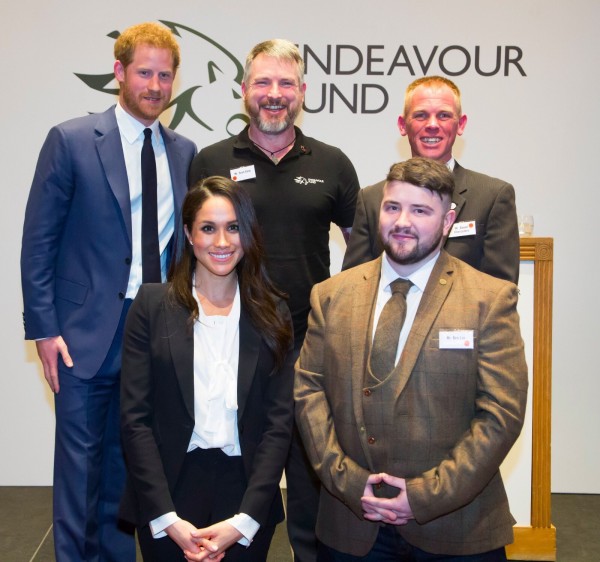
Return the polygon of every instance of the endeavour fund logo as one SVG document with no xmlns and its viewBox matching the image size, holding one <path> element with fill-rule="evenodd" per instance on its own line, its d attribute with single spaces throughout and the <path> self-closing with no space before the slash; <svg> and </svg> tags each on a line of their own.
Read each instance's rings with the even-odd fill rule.
<svg viewBox="0 0 600 562">
<path fill-rule="evenodd" d="M 422 76 L 435 75 L 447 76 L 451 79 L 465 75 L 474 75 L 485 78 L 498 76 L 507 77 L 526 77 L 523 49 L 517 45 L 476 45 L 468 47 L 461 45 L 404 45 L 391 42 L 384 44 L 304 44 L 299 46 L 305 62 L 308 87 L 303 109 L 308 113 L 335 113 L 348 111 L 354 114 L 376 114 L 385 110 L 390 100 L 390 92 L 396 93 L 403 90 L 413 80 Z"/>
<path fill-rule="evenodd" d="M 519 45 L 476 45 L 468 47 L 461 45 L 404 45 L 391 42 L 385 45 L 351 44 L 297 44 L 305 62 L 305 75 L 308 86 L 303 108 L 306 113 L 349 113 L 359 115 L 377 114 L 386 110 L 390 101 L 390 92 L 400 92 L 417 77 L 436 74 L 454 79 L 468 74 L 483 77 L 526 77 L 524 50 Z M 229 135 L 235 135 L 249 122 L 241 102 L 241 84 L 243 76 L 243 66 L 231 52 L 203 33 L 185 25 L 159 20 L 177 36 L 183 55 L 183 71 L 177 74 L 175 90 L 182 92 L 170 102 L 166 112 L 170 117 L 169 128 L 176 129 L 187 116 L 216 137 L 213 142 Z M 107 94 L 118 95 L 118 88 L 112 72 L 105 74 L 74 74 L 90 88 Z M 117 30 L 107 35 L 115 40 L 120 35 Z"/>
</svg>

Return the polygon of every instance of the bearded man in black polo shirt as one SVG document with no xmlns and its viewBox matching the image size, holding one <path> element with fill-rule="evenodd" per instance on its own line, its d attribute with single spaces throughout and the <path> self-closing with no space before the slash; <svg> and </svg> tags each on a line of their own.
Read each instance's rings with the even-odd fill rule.
<svg viewBox="0 0 600 562">
<path fill-rule="evenodd" d="M 276 39 L 260 43 L 252 49 L 246 60 L 242 91 L 250 123 L 240 134 L 203 149 L 193 161 L 190 173 L 191 185 L 210 175 L 222 175 L 243 183 L 252 198 L 264 238 L 269 273 L 278 287 L 289 295 L 289 306 L 293 317 L 296 353 L 300 350 L 306 332 L 310 292 L 314 284 L 330 277 L 329 232 L 331 223 L 338 224 L 347 241 L 353 221 L 359 184 L 355 170 L 349 159 L 339 149 L 304 135 L 294 123 L 302 107 L 306 85 L 304 81 L 304 64 L 298 48 L 289 41 Z M 297 432 L 295 433 L 286 469 L 288 492 L 288 532 L 296 561 L 309 562 L 316 560 L 316 538 L 314 532 L 318 507 L 319 481 L 309 465 Z"/>
</svg>

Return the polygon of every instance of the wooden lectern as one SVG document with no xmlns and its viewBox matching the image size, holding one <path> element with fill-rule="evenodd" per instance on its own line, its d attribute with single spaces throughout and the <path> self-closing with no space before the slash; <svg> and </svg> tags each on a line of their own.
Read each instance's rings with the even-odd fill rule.
<svg viewBox="0 0 600 562">
<path fill-rule="evenodd" d="M 526 342 L 526 345 L 532 345 L 533 357 L 530 392 L 532 393 L 531 520 L 529 526 L 515 526 L 515 542 L 507 547 L 507 555 L 510 560 L 556 561 L 556 530 L 551 521 L 551 386 L 552 364 L 552 311 L 553 289 L 553 238 L 523 237 L 520 240 L 520 262 L 533 262 L 533 342 Z"/>
</svg>

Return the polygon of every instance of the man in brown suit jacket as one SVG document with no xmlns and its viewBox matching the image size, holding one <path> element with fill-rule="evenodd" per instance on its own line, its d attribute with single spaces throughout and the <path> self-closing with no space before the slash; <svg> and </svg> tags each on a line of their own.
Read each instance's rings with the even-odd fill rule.
<svg viewBox="0 0 600 562">
<path fill-rule="evenodd" d="M 344 272 L 313 287 L 308 332 L 296 368 L 295 398 L 297 419 L 309 458 L 322 482 L 317 531 L 321 543 L 319 560 L 493 561 L 506 560 L 504 546 L 513 540 L 513 522 L 498 468 L 521 431 L 524 416 L 528 381 L 517 310 L 517 286 L 476 270 L 440 249 L 456 215 L 450 205 L 455 180 L 445 165 L 432 160 L 417 158 L 392 166 L 385 185 L 379 226 L 386 253 L 376 260 Z M 375 327 L 390 296 L 389 283 L 400 276 L 413 282 L 406 298 L 406 319 L 399 336 L 395 367 L 386 376 L 374 375 L 371 350 Z"/>
</svg>

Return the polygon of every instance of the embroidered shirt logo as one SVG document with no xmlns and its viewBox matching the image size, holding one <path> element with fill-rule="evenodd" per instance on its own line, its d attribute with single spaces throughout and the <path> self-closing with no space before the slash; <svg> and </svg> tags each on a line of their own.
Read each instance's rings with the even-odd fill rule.
<svg viewBox="0 0 600 562">
<path fill-rule="evenodd" d="M 302 185 L 307 185 L 311 184 L 324 183 L 324 180 L 320 179 L 308 178 L 306 178 L 302 176 L 298 176 L 294 178 L 295 182 Z"/>
</svg>

